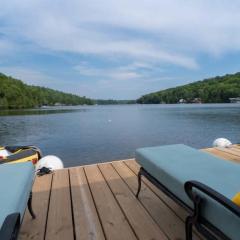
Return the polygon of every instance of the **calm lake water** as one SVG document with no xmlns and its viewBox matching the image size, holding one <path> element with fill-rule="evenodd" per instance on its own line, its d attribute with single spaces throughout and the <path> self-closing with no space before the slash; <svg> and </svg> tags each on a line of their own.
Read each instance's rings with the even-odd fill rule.
<svg viewBox="0 0 240 240">
<path fill-rule="evenodd" d="M 19 145 L 32 144 L 40 147 L 45 155 L 51 154 L 59 156 L 63 161 L 66 167 L 128 158 L 134 157 L 134 152 L 136 148 L 148 146 L 182 143 L 198 148 L 211 146 L 214 139 L 220 137 L 225 137 L 229 139 L 234 143 L 240 143 L 240 104 L 205 104 L 200 105 L 131 105 L 109 106 L 91 106 L 71 107 L 36 110 L 14 111 L 0 111 L 0 145 Z"/>
</svg>

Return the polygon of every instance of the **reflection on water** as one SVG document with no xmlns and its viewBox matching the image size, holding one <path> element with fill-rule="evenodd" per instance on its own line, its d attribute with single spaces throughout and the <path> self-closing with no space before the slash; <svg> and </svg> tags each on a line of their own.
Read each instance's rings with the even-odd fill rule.
<svg viewBox="0 0 240 240">
<path fill-rule="evenodd" d="M 66 113 L 75 112 L 79 112 L 79 111 L 83 112 L 89 110 L 87 109 L 76 109 L 68 107 L 70 108 L 68 109 L 64 108 L 60 108 L 51 107 L 47 108 L 30 109 L 18 110 L 0 110 L 0 116 L 8 116 L 25 115 L 34 115 L 51 114 Z"/>
<path fill-rule="evenodd" d="M 39 146 L 42 150 L 44 154 L 53 154 L 58 156 L 63 159 L 65 166 L 71 166 L 133 157 L 135 149 L 139 147 L 179 143 L 183 143 L 198 148 L 211 146 L 213 140 L 218 137 L 225 137 L 236 143 L 240 141 L 240 105 L 236 104 L 214 104 L 210 105 L 136 105 L 102 106 L 64 107 L 41 109 L 0 111 L 0 145 L 14 145 L 33 144 Z"/>
</svg>

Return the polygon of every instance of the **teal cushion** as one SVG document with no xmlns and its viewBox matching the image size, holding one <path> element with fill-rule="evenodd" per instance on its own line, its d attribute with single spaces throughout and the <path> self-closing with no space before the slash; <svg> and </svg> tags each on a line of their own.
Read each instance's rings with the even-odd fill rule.
<svg viewBox="0 0 240 240">
<path fill-rule="evenodd" d="M 240 191 L 240 164 L 235 163 L 218 158 L 206 153 L 181 144 L 173 145 L 155 147 L 142 148 L 136 150 L 136 161 L 148 172 L 179 198 L 189 206 L 194 207 L 184 190 L 184 185 L 186 181 L 195 180 L 207 185 L 231 200 L 236 193 Z M 222 206 L 206 196 L 202 196 L 208 201 L 204 201 L 203 209 L 202 209 L 204 217 L 221 230 L 229 237 L 232 239 L 240 239 L 240 219 Z"/>
<path fill-rule="evenodd" d="M 7 215 L 17 212 L 21 214 L 21 220 L 22 220 L 27 204 L 27 203 L 32 186 L 34 178 L 34 165 L 30 162 L 23 162 L 25 163 L 9 164 L 4 164 L 0 165 L 0 229 Z"/>
</svg>

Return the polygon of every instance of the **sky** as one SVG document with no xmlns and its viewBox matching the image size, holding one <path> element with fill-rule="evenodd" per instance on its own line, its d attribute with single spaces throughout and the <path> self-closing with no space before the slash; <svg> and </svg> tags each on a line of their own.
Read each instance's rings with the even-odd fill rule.
<svg viewBox="0 0 240 240">
<path fill-rule="evenodd" d="M 22 80 L 27 84 L 38 85 L 97 99 L 135 99 L 144 94 L 179 85 L 185 84 L 206 78 L 240 71 L 240 1 L 218 0 L 98 0 L 14 0 L 8 1 L 0 0 L 0 72 Z"/>
</svg>

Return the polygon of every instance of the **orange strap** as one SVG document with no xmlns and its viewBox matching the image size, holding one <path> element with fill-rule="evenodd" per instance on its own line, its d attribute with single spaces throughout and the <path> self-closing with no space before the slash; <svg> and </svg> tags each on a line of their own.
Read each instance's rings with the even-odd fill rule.
<svg viewBox="0 0 240 240">
<path fill-rule="evenodd" d="M 232 200 L 236 205 L 240 206 L 240 192 L 238 192 L 232 199 Z"/>
</svg>

